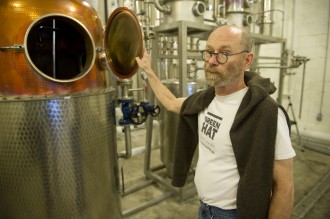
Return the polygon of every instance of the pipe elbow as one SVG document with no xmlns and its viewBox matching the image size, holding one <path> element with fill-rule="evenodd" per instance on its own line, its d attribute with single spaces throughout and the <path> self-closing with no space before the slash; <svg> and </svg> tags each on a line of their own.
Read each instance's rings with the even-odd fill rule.
<svg viewBox="0 0 330 219">
<path fill-rule="evenodd" d="M 170 13 L 171 11 L 170 6 L 166 5 L 161 5 L 159 2 L 159 0 L 154 0 L 154 2 L 156 9 L 160 11 L 161 12 L 166 13 Z"/>
</svg>

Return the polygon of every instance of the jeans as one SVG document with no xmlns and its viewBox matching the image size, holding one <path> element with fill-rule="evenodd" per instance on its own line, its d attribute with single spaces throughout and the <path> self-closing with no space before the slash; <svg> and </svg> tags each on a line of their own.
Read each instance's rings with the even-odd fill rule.
<svg viewBox="0 0 330 219">
<path fill-rule="evenodd" d="M 235 209 L 230 210 L 226 210 L 216 207 L 208 205 L 202 202 L 200 202 L 199 215 L 199 219 L 235 219 L 237 216 L 237 210 Z"/>
</svg>

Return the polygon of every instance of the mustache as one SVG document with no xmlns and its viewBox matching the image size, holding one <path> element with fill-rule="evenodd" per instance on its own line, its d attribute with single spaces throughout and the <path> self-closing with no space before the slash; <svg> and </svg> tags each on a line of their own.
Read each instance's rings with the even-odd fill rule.
<svg viewBox="0 0 330 219">
<path fill-rule="evenodd" d="M 213 73 L 217 73 L 220 72 L 216 69 L 211 67 L 206 68 L 205 69 L 204 68 L 205 72 Z"/>
</svg>

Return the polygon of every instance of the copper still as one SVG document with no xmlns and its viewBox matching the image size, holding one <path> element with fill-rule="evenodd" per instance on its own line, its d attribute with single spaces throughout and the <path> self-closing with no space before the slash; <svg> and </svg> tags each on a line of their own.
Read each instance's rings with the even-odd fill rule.
<svg viewBox="0 0 330 219">
<path fill-rule="evenodd" d="M 115 110 L 115 88 L 109 87 L 104 63 L 106 47 L 104 38 L 111 39 L 108 43 L 117 44 L 119 39 L 107 36 L 111 32 L 104 34 L 101 22 L 95 10 L 86 2 L 79 0 L 0 0 L 0 156 L 0 218 L 13 219 L 27 218 L 42 219 L 84 218 L 89 219 L 122 219 L 118 185 L 118 175 Z M 136 46 L 128 56 L 133 59 L 138 55 L 142 55 L 142 43 L 141 31 L 136 27 L 138 37 L 133 38 L 140 43 L 129 42 Z M 124 77 L 131 76 L 137 70 L 136 63 L 129 62 L 129 69 L 122 68 L 124 64 L 119 61 L 120 67 L 111 69 L 122 69 L 115 75 Z M 116 51 L 108 51 L 112 56 L 106 59 L 110 62 L 116 56 Z M 127 12 L 127 9 L 121 9 L 116 13 Z"/>
</svg>

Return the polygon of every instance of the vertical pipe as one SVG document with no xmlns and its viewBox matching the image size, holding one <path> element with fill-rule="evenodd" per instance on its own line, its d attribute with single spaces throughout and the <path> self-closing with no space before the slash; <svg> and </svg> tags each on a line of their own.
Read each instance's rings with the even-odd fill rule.
<svg viewBox="0 0 330 219">
<path fill-rule="evenodd" d="M 107 22 L 108 16 L 108 5 L 107 1 L 109 0 L 104 0 L 104 12 L 105 24 Z"/>
<path fill-rule="evenodd" d="M 122 158 L 127 159 L 131 158 L 132 154 L 132 149 L 131 138 L 131 134 L 130 125 L 124 125 L 125 144 L 125 151 L 118 153 L 118 158 Z"/>
<path fill-rule="evenodd" d="M 294 38 L 295 34 L 293 33 L 295 33 L 294 29 L 295 25 L 295 10 L 296 6 L 295 8 L 296 5 L 295 0 L 293 0 L 292 10 L 291 12 L 292 16 L 291 29 L 292 30 L 291 33 L 291 50 L 293 50 L 294 42 Z"/>
<path fill-rule="evenodd" d="M 261 11 L 260 16 L 262 16 L 258 19 L 260 19 L 260 31 L 259 29 L 260 34 L 265 34 L 272 35 L 272 27 L 271 29 L 272 21 L 272 1 L 270 0 L 261 0 L 261 6 L 260 4 Z M 268 25 L 266 26 L 266 23 Z"/>
<path fill-rule="evenodd" d="M 329 37 L 330 19 L 330 8 L 329 10 L 328 21 L 327 36 L 326 34 L 327 38 L 325 51 L 324 68 L 323 81 L 322 86 L 321 101 L 320 106 L 320 110 L 318 115 L 317 118 L 320 122 L 322 119 L 322 109 L 324 97 L 325 87 L 326 78 L 327 68 L 328 51 L 329 41 Z"/>
<path fill-rule="evenodd" d="M 125 142 L 125 146 L 126 154 L 125 159 L 129 159 L 131 157 L 132 151 L 131 138 L 131 134 L 130 125 L 126 125 L 124 126 Z"/>
<path fill-rule="evenodd" d="M 299 115 L 299 119 L 301 119 L 302 106 L 303 102 L 304 87 L 305 81 L 306 64 L 306 60 L 304 60 L 303 63 L 303 73 L 302 78 L 301 93 L 300 100 Z"/>
<path fill-rule="evenodd" d="M 186 22 L 182 21 L 179 23 L 178 38 L 178 54 L 181 59 L 180 61 L 179 59 L 179 80 L 180 84 L 179 89 L 179 96 L 184 97 L 188 96 L 187 95 L 187 88 L 186 90 L 187 84 L 187 44 L 185 43 L 187 38 L 187 26 Z"/>
<path fill-rule="evenodd" d="M 147 119 L 146 124 L 146 140 L 145 147 L 146 145 L 145 156 L 144 169 L 144 173 L 146 176 L 150 175 L 151 154 L 152 146 L 151 147 L 152 142 L 153 126 L 153 117 L 149 116 Z M 159 35 L 157 33 L 156 38 L 157 39 L 152 40 L 152 51 L 156 53 L 157 52 L 159 51 L 158 44 L 159 39 Z M 147 93 L 148 99 L 150 102 L 151 103 L 153 103 L 155 99 L 154 95 L 151 89 L 147 89 Z M 157 64 L 158 60 L 155 58 L 153 58 L 152 61 L 152 67 L 153 69 L 157 69 Z"/>
<path fill-rule="evenodd" d="M 264 25 L 267 24 L 267 31 L 268 35 L 272 36 L 272 12 L 273 14 L 272 9 L 272 0 L 264 0 L 264 17 L 263 21 Z M 264 34 L 265 32 L 265 25 L 264 27 Z"/>
<path fill-rule="evenodd" d="M 56 78 L 56 28 L 55 30 L 56 26 L 56 21 L 57 20 L 53 19 L 53 29 L 52 33 L 53 37 L 52 46 L 52 54 L 53 70 L 53 78 Z"/>
<path fill-rule="evenodd" d="M 258 17 L 259 24 L 260 28 L 259 29 L 259 33 L 262 34 L 264 33 L 264 21 L 263 17 L 265 12 L 264 11 L 264 1 L 266 0 L 260 0 L 259 10 L 261 11 L 261 12 L 257 14 L 261 14 Z"/>
<path fill-rule="evenodd" d="M 287 68 L 281 68 L 280 71 L 279 80 L 278 95 L 277 102 L 280 104 L 282 104 L 283 86 L 284 84 L 284 78 L 286 74 L 287 70 Z M 282 47 L 281 49 L 282 53 L 281 66 L 287 66 L 287 56 L 286 47 L 286 43 L 285 39 L 282 43 Z"/>
</svg>

